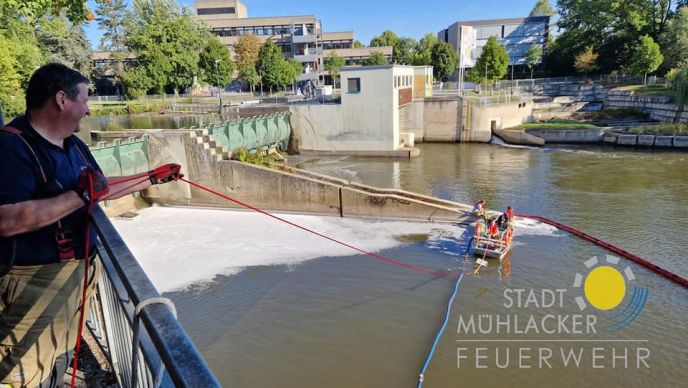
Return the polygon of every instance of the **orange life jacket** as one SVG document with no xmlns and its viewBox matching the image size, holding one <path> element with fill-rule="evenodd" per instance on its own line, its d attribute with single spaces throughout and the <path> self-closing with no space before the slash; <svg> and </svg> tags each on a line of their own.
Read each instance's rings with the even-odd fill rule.
<svg viewBox="0 0 688 388">
<path fill-rule="evenodd" d="M 488 235 L 493 236 L 494 236 L 498 235 L 499 231 L 497 225 L 495 224 L 491 224 L 488 229 Z"/>
</svg>

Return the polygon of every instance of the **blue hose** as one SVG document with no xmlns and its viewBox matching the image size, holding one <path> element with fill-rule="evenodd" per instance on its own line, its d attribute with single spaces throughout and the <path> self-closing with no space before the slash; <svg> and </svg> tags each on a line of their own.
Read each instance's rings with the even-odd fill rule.
<svg viewBox="0 0 688 388">
<path fill-rule="evenodd" d="M 434 354 L 437 345 L 442 335 L 445 330 L 448 323 L 451 312 L 451 308 L 457 294 L 458 294 L 459 286 L 463 277 L 463 272 L 458 278 L 454 287 L 453 293 L 448 303 L 445 317 L 444 321 L 439 330 L 435 338 L 431 347 L 428 355 L 420 372 L 417 388 L 422 388 L 425 373 Z"/>
</svg>

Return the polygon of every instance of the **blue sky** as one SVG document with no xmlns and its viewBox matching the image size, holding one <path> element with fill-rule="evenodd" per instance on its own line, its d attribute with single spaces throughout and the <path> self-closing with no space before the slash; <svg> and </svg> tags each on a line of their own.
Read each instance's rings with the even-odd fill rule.
<svg viewBox="0 0 688 388">
<path fill-rule="evenodd" d="M 399 35 L 419 39 L 426 33 L 431 32 L 435 34 L 440 30 L 459 20 L 506 18 L 527 16 L 537 0 L 474 0 L 468 1 L 426 0 L 244 0 L 250 17 L 301 15 L 314 15 L 322 21 L 324 31 L 354 31 L 354 37 L 367 45 L 371 38 L 389 28 Z M 101 34 L 97 27 L 97 23 L 91 22 L 85 28 L 92 45 L 97 47 Z M 177 0 L 180 4 L 193 7 L 193 0 Z M 88 1 L 91 10 L 95 9 L 94 1 Z"/>
</svg>

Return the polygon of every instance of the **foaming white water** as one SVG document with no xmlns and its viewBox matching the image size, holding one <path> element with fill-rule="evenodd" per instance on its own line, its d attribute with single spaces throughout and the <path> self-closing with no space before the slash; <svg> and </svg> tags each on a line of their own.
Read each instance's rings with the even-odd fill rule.
<svg viewBox="0 0 688 388">
<path fill-rule="evenodd" d="M 162 292 L 183 288 L 195 283 L 212 280 L 216 275 L 229 275 L 237 273 L 246 267 L 285 264 L 294 264 L 319 257 L 356 255 L 358 252 L 260 214 L 238 211 L 153 207 L 140 212 L 139 216 L 132 220 L 113 220 L 114 224 L 155 286 Z M 278 215 L 282 218 L 362 249 L 373 252 L 394 247 L 403 244 L 393 237 L 408 234 L 429 234 L 429 241 L 459 237 L 464 230 L 451 225 L 396 221 L 372 221 L 331 217 L 295 215 Z"/>
<path fill-rule="evenodd" d="M 524 145 L 520 145 L 510 144 L 505 142 L 500 138 L 496 136 L 492 136 L 491 139 L 490 144 L 498 145 L 507 148 L 517 148 L 524 149 L 541 150 L 541 148 L 539 147 L 528 146 Z"/>
<path fill-rule="evenodd" d="M 514 222 L 514 231 L 516 236 L 522 235 L 543 236 L 555 236 L 559 235 L 558 229 L 552 225 L 546 224 L 536 220 L 530 219 L 521 218 L 517 218 Z"/>
</svg>

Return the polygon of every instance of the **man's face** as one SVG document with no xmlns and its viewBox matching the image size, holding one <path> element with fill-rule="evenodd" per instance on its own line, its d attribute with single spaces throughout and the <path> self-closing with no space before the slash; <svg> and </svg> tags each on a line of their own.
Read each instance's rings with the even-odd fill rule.
<svg viewBox="0 0 688 388">
<path fill-rule="evenodd" d="M 88 86 L 85 82 L 78 85 L 79 94 L 72 100 L 65 97 L 63 114 L 65 125 L 66 125 L 75 132 L 79 132 L 81 119 L 91 114 L 88 105 Z"/>
</svg>

